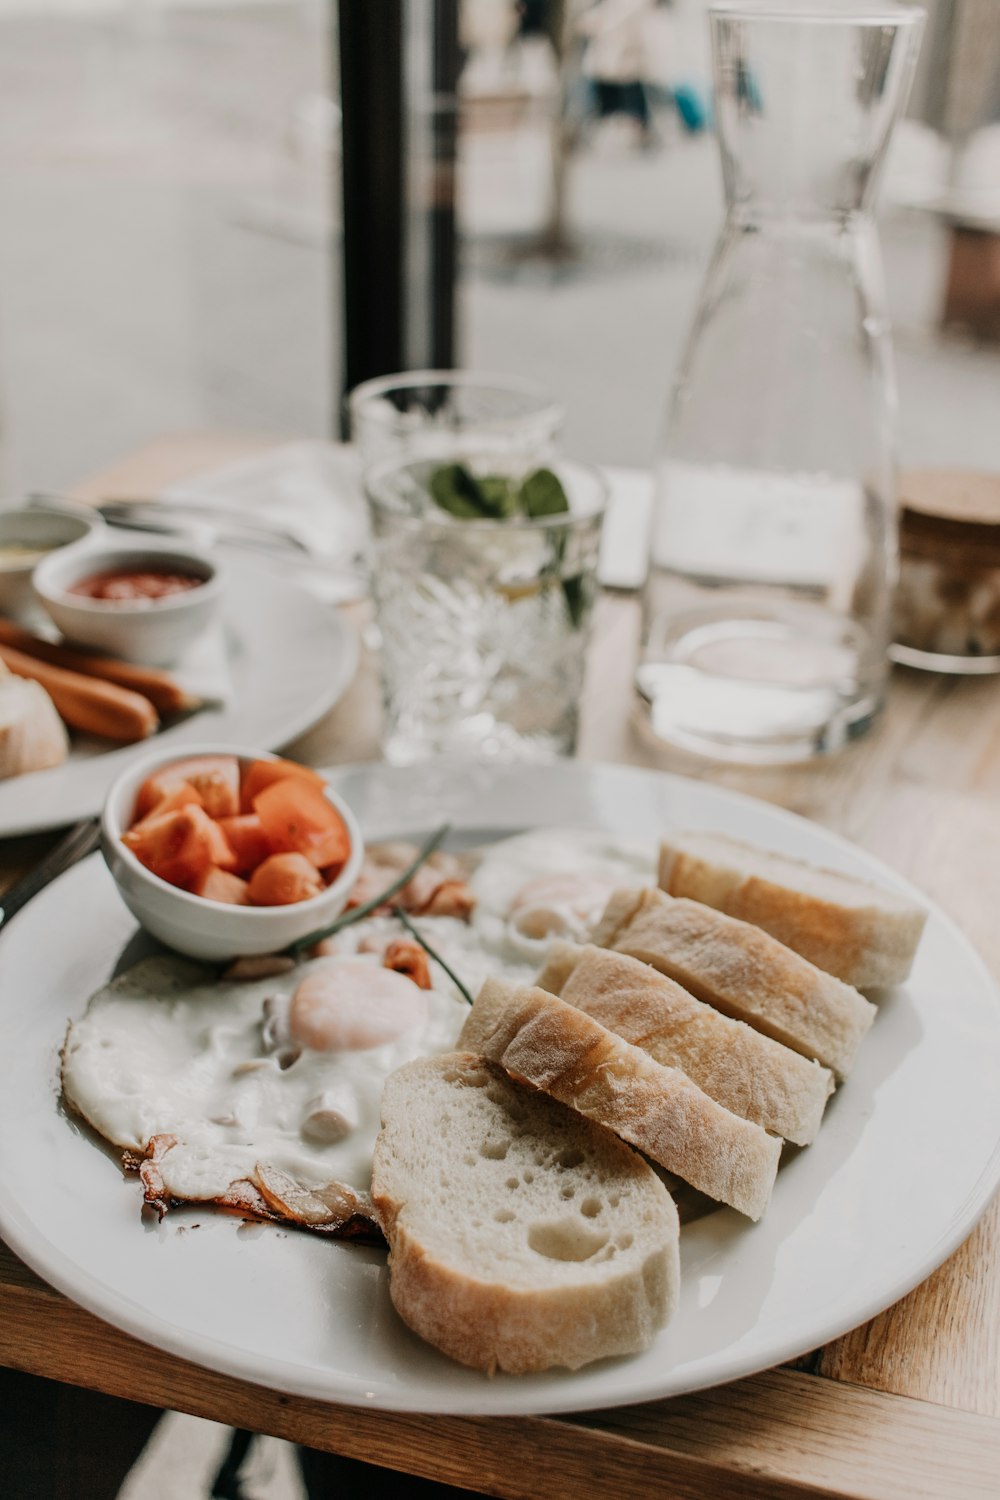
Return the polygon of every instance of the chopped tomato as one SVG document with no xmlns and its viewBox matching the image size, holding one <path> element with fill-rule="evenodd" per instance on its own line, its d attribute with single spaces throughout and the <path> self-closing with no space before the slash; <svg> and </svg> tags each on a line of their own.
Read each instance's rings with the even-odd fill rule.
<svg viewBox="0 0 1000 1500">
<path fill-rule="evenodd" d="M 321 788 L 295 777 L 274 782 L 254 798 L 254 806 L 265 834 L 274 851 L 302 853 L 317 869 L 343 866 L 350 852 L 350 836 L 343 820 Z"/>
<path fill-rule="evenodd" d="M 192 887 L 193 893 L 210 900 L 232 904 L 248 904 L 248 883 L 237 875 L 216 866 L 210 866 Z"/>
<path fill-rule="evenodd" d="M 123 835 L 123 840 L 141 862 L 155 874 L 171 884 L 190 889 L 203 877 L 211 866 L 232 868 L 233 854 L 222 830 L 201 807 L 191 804 L 159 816 L 149 817 Z"/>
<path fill-rule="evenodd" d="M 250 760 L 241 781 L 240 761 L 232 754 L 189 756 L 159 769 L 144 780 L 138 794 L 132 825 L 122 840 L 154 875 L 206 899 L 233 904 L 284 905 L 307 899 L 321 892 L 340 872 L 350 852 L 350 835 L 342 818 L 328 798 L 323 777 L 307 768 L 287 760 Z"/>
<path fill-rule="evenodd" d="M 271 854 L 259 865 L 250 878 L 248 889 L 249 902 L 258 905 L 283 905 L 296 903 L 316 895 L 323 889 L 323 883 L 316 868 L 301 854 L 292 852 Z"/>
<path fill-rule="evenodd" d="M 204 803 L 200 794 L 190 783 L 185 781 L 169 792 L 141 819 L 132 826 L 139 827 L 150 819 L 179 809 L 186 806 L 195 806 L 204 807 Z"/>
<path fill-rule="evenodd" d="M 175 789 L 186 782 L 197 791 L 209 817 L 220 818 L 235 815 L 240 811 L 240 770 L 237 758 L 231 755 L 214 755 L 182 759 L 153 773 L 140 787 L 136 803 L 136 815 L 141 819 Z"/>
<path fill-rule="evenodd" d="M 250 872 L 270 854 L 274 851 L 265 834 L 259 817 L 255 812 L 220 819 L 219 824 L 233 851 L 235 862 L 234 868 L 238 874 L 244 875 Z"/>
<path fill-rule="evenodd" d="M 311 784 L 321 791 L 325 785 L 322 777 L 312 769 L 285 759 L 255 760 L 244 771 L 240 793 L 242 812 L 253 811 L 255 799 L 264 790 L 279 781 L 295 778 Z"/>
</svg>

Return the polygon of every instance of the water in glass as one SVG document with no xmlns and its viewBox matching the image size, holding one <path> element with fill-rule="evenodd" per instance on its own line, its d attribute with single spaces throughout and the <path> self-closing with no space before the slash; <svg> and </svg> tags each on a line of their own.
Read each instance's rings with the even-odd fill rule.
<svg viewBox="0 0 1000 1500">
<path fill-rule="evenodd" d="M 462 520 L 443 513 L 428 499 L 431 462 L 421 461 L 371 472 L 366 483 L 373 531 L 372 582 L 382 647 L 382 681 L 386 721 L 382 747 L 390 762 L 407 763 L 438 755 L 533 760 L 573 751 L 590 614 L 594 595 L 604 492 L 601 476 L 579 464 L 556 464 L 570 501 L 571 513 L 534 520 Z"/>
</svg>

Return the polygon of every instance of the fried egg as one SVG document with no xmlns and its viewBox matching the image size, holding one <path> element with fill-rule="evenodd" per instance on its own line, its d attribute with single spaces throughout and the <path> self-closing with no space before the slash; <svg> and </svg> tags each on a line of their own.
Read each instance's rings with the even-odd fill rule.
<svg viewBox="0 0 1000 1500">
<path fill-rule="evenodd" d="M 654 846 L 613 838 L 605 833 L 567 829 L 537 829 L 497 843 L 486 850 L 470 882 L 477 901 L 472 926 L 483 945 L 504 967 L 529 961 L 536 967 L 543 961 L 552 940 L 585 942 L 614 890 L 622 886 L 656 884 Z"/>
<path fill-rule="evenodd" d="M 283 1211 L 291 1197 L 346 1189 L 366 1193 L 384 1079 L 416 1056 L 445 1052 L 453 1048 L 467 1012 L 467 999 L 444 967 L 431 960 L 425 989 L 406 973 L 385 966 L 387 946 L 404 936 L 394 916 L 361 919 L 330 940 L 324 955 L 269 977 L 227 981 L 188 961 L 166 955 L 145 960 L 93 995 L 82 1017 L 70 1023 L 62 1055 L 62 1089 L 68 1104 L 111 1144 L 133 1157 L 146 1157 L 141 1170 L 149 1202 L 208 1201 L 231 1207 L 253 1202 L 254 1188 L 282 1216 L 308 1223 L 311 1209 Z M 650 882 L 654 875 L 653 851 L 596 833 L 545 828 L 504 840 L 484 850 L 470 883 L 477 902 L 471 923 L 454 916 L 419 916 L 419 929 L 471 997 L 491 974 L 531 983 L 553 938 L 584 940 L 616 886 Z M 276 1181 L 291 1186 L 292 1194 L 271 1192 Z"/>
<path fill-rule="evenodd" d="M 468 1009 L 457 988 L 437 964 L 430 964 L 432 989 L 422 989 L 408 976 L 381 966 L 386 942 L 399 936 L 398 924 L 387 918 L 360 922 L 343 933 L 343 949 L 270 978 L 241 983 L 221 981 L 187 961 L 165 956 L 145 960 L 93 996 L 84 1015 L 70 1024 L 62 1056 L 62 1088 L 69 1105 L 108 1141 L 128 1153 L 143 1155 L 154 1138 L 169 1136 L 176 1142 L 157 1162 L 164 1190 L 173 1199 L 216 1200 L 263 1165 L 312 1190 L 338 1181 L 363 1192 L 367 1187 L 383 1082 L 388 1073 L 415 1056 L 447 1051 L 454 1043 Z M 443 953 L 457 946 L 449 928 L 464 929 L 463 923 L 437 918 L 434 937 Z"/>
</svg>

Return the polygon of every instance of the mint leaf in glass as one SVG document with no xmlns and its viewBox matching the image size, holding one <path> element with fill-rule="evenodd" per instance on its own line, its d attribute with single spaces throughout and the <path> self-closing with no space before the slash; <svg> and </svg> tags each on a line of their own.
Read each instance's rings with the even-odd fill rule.
<svg viewBox="0 0 1000 1500">
<path fill-rule="evenodd" d="M 457 519 L 486 519 L 501 520 L 522 517 L 536 519 L 569 513 L 569 505 L 562 483 L 550 469 L 540 469 L 529 475 L 519 484 L 511 478 L 501 475 L 476 476 L 461 463 L 439 465 L 431 473 L 428 484 L 431 497 L 437 506 Z"/>
<path fill-rule="evenodd" d="M 570 622 L 574 629 L 579 629 L 582 623 L 589 602 L 584 578 L 581 574 L 561 579 L 561 585 Z"/>
<path fill-rule="evenodd" d="M 443 510 L 459 519 L 481 519 L 490 514 L 483 505 L 477 481 L 461 463 L 436 467 L 429 478 L 429 487 L 432 499 Z"/>
<path fill-rule="evenodd" d="M 512 481 L 508 477 L 494 475 L 480 476 L 476 481 L 481 504 L 488 514 L 498 519 L 506 519 L 518 514 L 519 506 L 518 493 Z"/>
<path fill-rule="evenodd" d="M 535 519 L 569 512 L 569 503 L 563 486 L 556 474 L 549 469 L 543 468 L 529 475 L 523 482 L 520 489 L 520 501 L 523 512 L 529 517 Z"/>
</svg>

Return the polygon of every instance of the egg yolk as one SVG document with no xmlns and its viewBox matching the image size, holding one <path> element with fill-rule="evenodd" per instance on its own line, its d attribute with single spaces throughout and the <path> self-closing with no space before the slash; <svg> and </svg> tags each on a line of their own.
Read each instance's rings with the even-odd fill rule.
<svg viewBox="0 0 1000 1500">
<path fill-rule="evenodd" d="M 299 985 L 292 996 L 288 1020 L 290 1037 L 314 1051 L 356 1051 L 377 1047 L 426 1022 L 429 1014 L 428 996 L 406 976 L 362 960 L 343 959 L 312 971 Z"/>
</svg>

